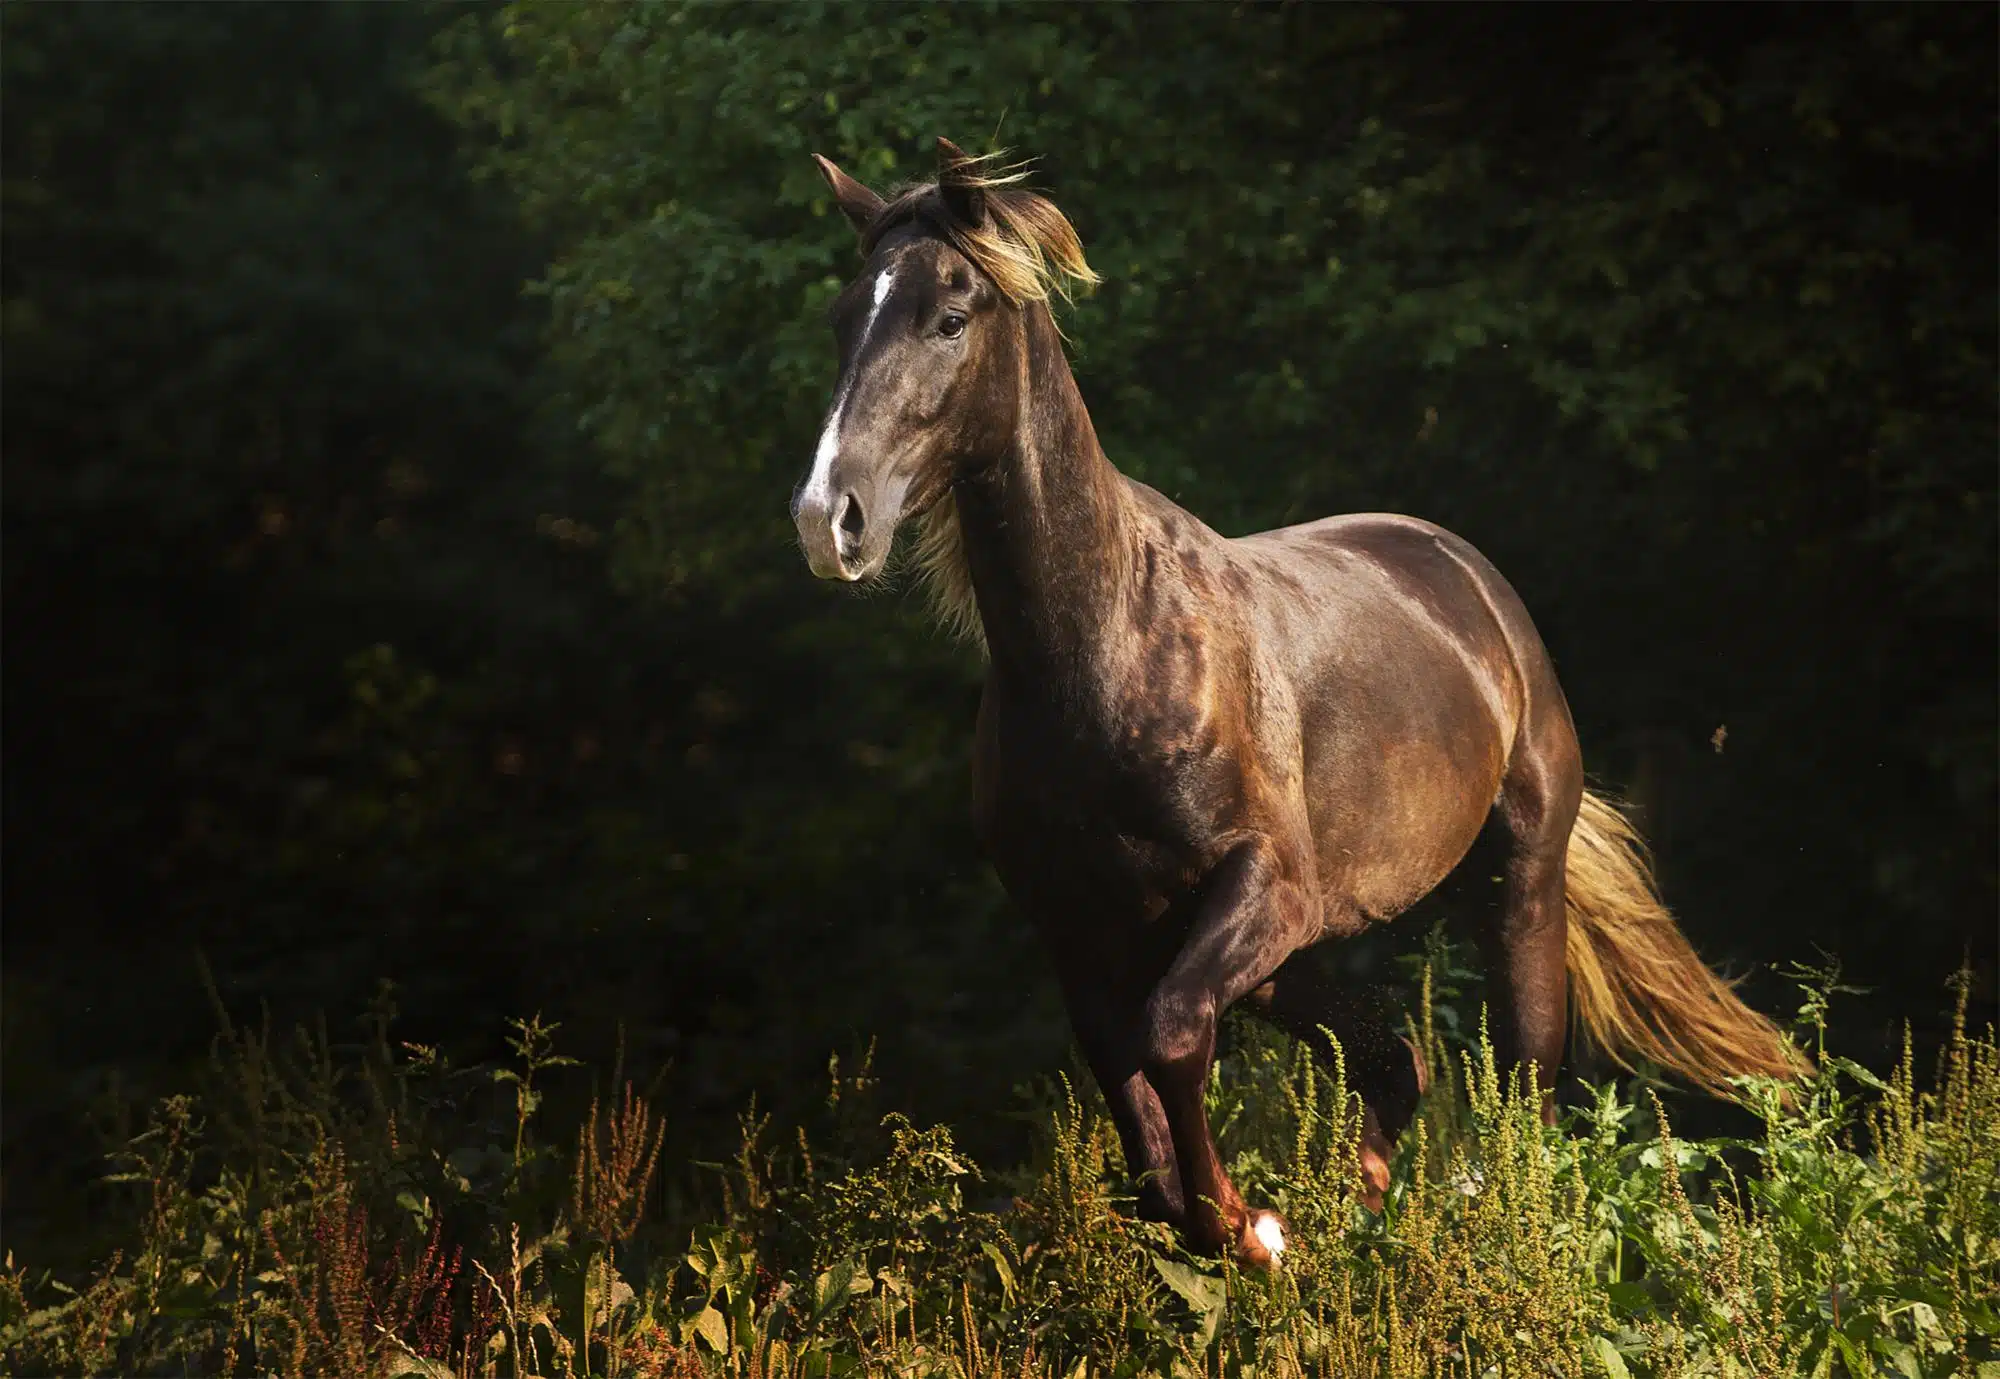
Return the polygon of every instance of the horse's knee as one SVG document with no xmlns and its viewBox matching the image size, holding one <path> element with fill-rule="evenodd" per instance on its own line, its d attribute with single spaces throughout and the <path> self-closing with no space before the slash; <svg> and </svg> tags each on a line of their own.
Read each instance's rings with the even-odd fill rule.
<svg viewBox="0 0 2000 1379">
<path fill-rule="evenodd" d="M 1213 1050 L 1216 1019 L 1215 1002 L 1209 993 L 1164 984 L 1147 1002 L 1144 1036 L 1144 1055 L 1150 1077 L 1185 1075 L 1190 1068 L 1202 1076 Z"/>
</svg>

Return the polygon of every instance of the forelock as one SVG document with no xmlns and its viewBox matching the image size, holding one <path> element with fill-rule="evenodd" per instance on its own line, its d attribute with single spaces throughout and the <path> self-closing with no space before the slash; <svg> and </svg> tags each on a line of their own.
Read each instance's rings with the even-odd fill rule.
<svg viewBox="0 0 2000 1379">
<path fill-rule="evenodd" d="M 1099 279 L 1085 259 L 1079 238 L 1067 217 L 1046 198 L 996 179 L 981 185 L 988 213 L 980 226 L 967 226 L 951 214 L 935 182 L 909 186 L 894 193 L 861 237 L 862 254 L 869 257 L 892 232 L 909 225 L 951 246 L 994 282 L 995 286 L 1014 304 L 1048 300 L 1053 294 L 1069 299 L 1072 283 L 1095 284 Z"/>
</svg>

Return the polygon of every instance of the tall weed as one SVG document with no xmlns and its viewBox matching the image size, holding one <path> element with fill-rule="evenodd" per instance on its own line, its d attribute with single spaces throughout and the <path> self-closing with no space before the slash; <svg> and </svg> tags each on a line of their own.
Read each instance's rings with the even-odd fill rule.
<svg viewBox="0 0 2000 1379">
<path fill-rule="evenodd" d="M 433 1049 L 393 1042 L 387 993 L 370 1015 L 365 1046 L 339 1057 L 321 1030 L 282 1041 L 224 1023 L 208 1095 L 168 1099 L 118 1156 L 110 1182 L 126 1196 L 130 1243 L 91 1279 L 69 1284 L 8 1261 L 0 1276 L 0 1347 L 9 1373 L 407 1376 L 578 1379 L 582 1376 L 1088 1375 L 1347 1376 L 2000 1376 L 2000 1046 L 1959 1017 L 1933 1076 L 1921 1085 L 1910 1050 L 1886 1076 L 1829 1056 L 1803 1088 L 1749 1087 L 1764 1119 L 1760 1137 L 1692 1143 L 1677 1136 L 1656 1097 L 1604 1085 L 1552 1130 L 1539 1120 L 1540 1089 L 1503 1074 L 1477 1021 L 1465 1018 L 1463 970 L 1439 947 L 1423 966 L 1411 1032 L 1433 1075 L 1379 1216 L 1359 1207 L 1355 1163 L 1360 1111 L 1340 1069 L 1257 1027 L 1237 1029 L 1210 1091 L 1210 1108 L 1238 1184 L 1289 1217 L 1294 1245 L 1271 1277 L 1188 1255 L 1170 1231 L 1130 1216 L 1134 1190 L 1095 1094 L 1052 1083 L 1036 1116 L 1038 1147 L 1025 1165 L 990 1175 L 957 1147 L 949 1130 L 879 1113 L 867 1056 L 831 1064 L 824 1123 L 781 1136 L 752 1107 L 732 1161 L 701 1166 L 712 1211 L 676 1222 L 660 1210 L 661 1112 L 628 1083 L 561 1135 L 542 1125 L 548 1079 L 568 1075 L 551 1025 L 516 1021 L 505 1062 L 457 1070 Z M 1803 973 L 1802 1031 L 1821 1047 L 1836 972 Z"/>
</svg>

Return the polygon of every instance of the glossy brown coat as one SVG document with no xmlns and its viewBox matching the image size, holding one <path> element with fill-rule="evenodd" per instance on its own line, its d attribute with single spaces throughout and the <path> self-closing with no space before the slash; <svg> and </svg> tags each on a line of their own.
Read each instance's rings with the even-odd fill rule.
<svg viewBox="0 0 2000 1379">
<path fill-rule="evenodd" d="M 1042 930 L 1081 1046 L 1110 1104 L 1146 1213 L 1177 1223 L 1196 1245 L 1267 1265 L 1283 1244 L 1281 1221 L 1248 1210 L 1220 1164 L 1202 1104 L 1220 1014 L 1238 1001 L 1315 1043 L 1331 1029 L 1368 1109 L 1363 1185 L 1379 1200 L 1390 1151 L 1422 1089 L 1411 1049 L 1293 956 L 1393 918 L 1435 888 L 1489 827 L 1505 847 L 1504 895 L 1487 937 L 1502 1055 L 1537 1066 L 1547 1088 L 1562 1054 L 1566 1011 L 1566 857 L 1585 791 L 1576 734 L 1549 657 L 1514 589 L 1465 541 L 1413 517 L 1356 514 L 1231 540 L 1112 466 L 1101 449 L 1046 301 L 1026 295 L 993 243 L 1008 247 L 999 196 L 1035 234 L 1058 212 L 988 176 L 942 140 L 940 182 L 887 203 L 822 161 L 838 202 L 862 232 L 868 266 L 835 307 L 843 373 L 814 469 L 793 502 L 803 544 L 818 573 L 863 580 L 881 570 L 896 525 L 925 516 L 946 584 L 970 587 L 989 660 L 973 759 L 977 831 L 1009 893 Z M 1073 247 L 1064 221 L 1048 233 L 1047 258 Z"/>
</svg>

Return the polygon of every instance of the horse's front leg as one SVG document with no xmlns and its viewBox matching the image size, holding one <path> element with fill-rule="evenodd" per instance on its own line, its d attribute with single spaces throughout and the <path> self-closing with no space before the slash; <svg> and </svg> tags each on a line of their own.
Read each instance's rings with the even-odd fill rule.
<svg viewBox="0 0 2000 1379">
<path fill-rule="evenodd" d="M 1073 1031 L 1105 1099 L 1121 1142 L 1128 1170 L 1138 1183 L 1138 1207 L 1141 1218 L 1163 1221 L 1183 1231 L 1186 1227 L 1186 1202 L 1173 1142 L 1161 1101 L 1144 1073 L 1144 992 L 1134 993 L 1110 965 L 1097 960 L 1094 953 L 1057 950 L 1056 965 Z"/>
<path fill-rule="evenodd" d="M 1270 1268 L 1284 1246 L 1282 1221 L 1272 1212 L 1250 1213 L 1224 1171 L 1207 1119 L 1203 1094 L 1214 1054 L 1218 1022 L 1225 1009 L 1266 980 L 1313 932 L 1312 902 L 1295 869 L 1269 839 L 1259 835 L 1234 847 L 1208 877 L 1185 942 L 1145 1005 L 1145 1071 L 1164 1108 L 1186 1196 L 1189 1241 L 1196 1248 L 1213 1254 L 1233 1249 L 1245 1264 Z"/>
</svg>

